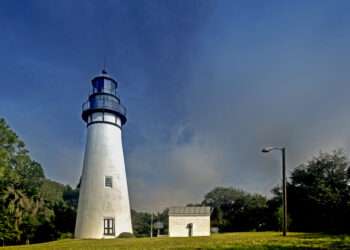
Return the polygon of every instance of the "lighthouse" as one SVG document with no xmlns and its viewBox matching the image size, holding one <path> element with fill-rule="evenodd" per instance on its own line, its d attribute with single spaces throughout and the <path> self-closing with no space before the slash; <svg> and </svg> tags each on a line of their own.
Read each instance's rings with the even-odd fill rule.
<svg viewBox="0 0 350 250">
<path fill-rule="evenodd" d="M 85 122 L 87 127 L 87 137 L 81 181 L 76 223 L 75 230 L 75 238 L 113 238 L 124 232 L 132 233 L 132 229 L 129 198 L 122 142 L 122 128 L 126 121 L 126 108 L 122 105 L 117 91 L 118 85 L 117 81 L 115 80 L 103 69 L 102 73 L 96 76 L 92 80 L 92 86 L 90 95 L 87 100 L 83 105 L 82 114 L 82 118 Z"/>
</svg>

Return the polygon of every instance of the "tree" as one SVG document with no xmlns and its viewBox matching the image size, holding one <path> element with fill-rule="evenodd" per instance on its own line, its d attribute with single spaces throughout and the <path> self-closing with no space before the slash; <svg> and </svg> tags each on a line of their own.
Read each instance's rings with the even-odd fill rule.
<svg viewBox="0 0 350 250">
<path fill-rule="evenodd" d="M 209 206 L 214 210 L 211 217 L 213 226 L 218 226 L 221 231 L 241 231 L 262 230 L 267 227 L 267 201 L 265 197 L 257 194 L 250 194 L 238 189 L 221 187 L 217 187 L 205 195 L 205 197 L 202 204 Z"/>
<path fill-rule="evenodd" d="M 349 163 L 343 151 L 339 150 L 331 153 L 321 153 L 316 157 L 306 163 L 301 165 L 294 170 L 291 175 L 291 182 L 288 186 L 288 204 L 289 212 L 292 218 L 291 229 L 299 231 L 316 231 L 342 233 L 350 232 L 349 222 L 350 218 L 349 214 L 350 210 L 350 176 Z"/>
<path fill-rule="evenodd" d="M 16 240 L 21 242 L 25 241 L 28 242 L 34 238 L 35 234 L 37 228 L 43 221 L 48 220 L 53 216 L 52 211 L 48 209 L 45 205 L 44 200 L 40 198 L 30 198 L 20 190 L 16 190 L 16 189 L 12 187 L 8 187 L 5 193 L 1 198 L 7 208 L 4 212 L 8 217 L 6 218 L 12 218 L 11 220 L 12 228 L 9 228 L 10 232 L 12 231 L 14 236 Z"/>
<path fill-rule="evenodd" d="M 44 178 L 43 168 L 39 164 L 31 159 L 23 141 L 21 141 L 15 133 L 10 128 L 7 124 L 4 119 L 0 119 L 0 206 L 0 226 L 1 224 L 0 235 L 2 241 L 7 243 L 22 242 L 34 238 L 35 231 L 42 222 L 50 219 L 51 214 L 44 201 L 40 196 L 40 187 Z"/>
<path fill-rule="evenodd" d="M 138 212 L 134 210 L 131 210 L 132 222 L 134 235 L 137 236 L 146 236 L 146 237 L 150 235 L 150 228 L 151 218 L 151 214 L 144 212 Z"/>
</svg>

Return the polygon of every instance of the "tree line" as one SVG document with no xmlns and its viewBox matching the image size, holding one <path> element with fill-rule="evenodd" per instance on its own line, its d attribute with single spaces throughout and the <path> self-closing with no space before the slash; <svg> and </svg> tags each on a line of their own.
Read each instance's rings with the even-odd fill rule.
<svg viewBox="0 0 350 250">
<path fill-rule="evenodd" d="M 39 163 L 31 159 L 28 151 L 24 143 L 8 125 L 4 119 L 0 119 L 0 240 L 2 245 L 9 244 L 16 244 L 48 241 L 71 236 L 73 232 L 74 228 L 76 209 L 78 197 L 78 190 L 47 179 L 45 177 L 43 169 Z"/>
<path fill-rule="evenodd" d="M 339 234 L 350 234 L 350 168 L 349 162 L 343 151 L 338 150 L 330 153 L 321 153 L 304 164 L 299 165 L 291 172 L 287 187 L 288 228 L 292 231 L 305 232 L 319 232 Z M 272 188 L 272 197 L 268 198 L 260 194 L 252 194 L 236 188 L 230 187 L 219 187 L 215 188 L 206 194 L 202 202 L 198 204 L 188 204 L 188 206 L 199 205 L 209 206 L 212 208 L 211 221 L 211 226 L 219 228 L 219 232 L 250 231 L 281 231 L 283 219 L 282 202 L 282 194 L 280 185 Z M 143 235 L 148 234 L 149 228 L 141 225 L 149 225 L 151 215 L 143 213 L 138 216 L 138 221 L 143 219 L 143 223 L 137 223 L 135 229 L 136 233 Z M 166 221 L 167 209 L 158 215 Z"/>
<path fill-rule="evenodd" d="M 30 155 L 24 143 L 8 125 L 4 119 L 0 119 L 0 240 L 2 244 L 18 244 L 47 241 L 73 237 L 79 192 L 79 187 L 73 188 L 50 180 L 45 177 L 43 169 L 39 163 L 31 159 Z M 330 153 L 321 153 L 304 164 L 297 167 L 292 171 L 287 185 L 289 229 L 293 231 L 337 233 L 350 233 L 350 174 L 349 161 L 343 151 L 338 150 Z M 204 205 L 212 207 L 211 225 L 218 228 L 220 232 L 280 230 L 282 224 L 281 189 L 277 185 L 272 191 L 272 196 L 268 198 L 260 194 L 252 194 L 233 187 L 217 187 L 206 194 L 201 203 L 194 205 Z M 132 209 L 132 219 L 135 236 L 150 236 L 151 214 L 146 212 L 138 212 Z M 154 215 L 154 222 L 160 221 L 164 223 L 164 227 L 161 231 L 162 235 L 167 233 L 167 209 Z"/>
</svg>

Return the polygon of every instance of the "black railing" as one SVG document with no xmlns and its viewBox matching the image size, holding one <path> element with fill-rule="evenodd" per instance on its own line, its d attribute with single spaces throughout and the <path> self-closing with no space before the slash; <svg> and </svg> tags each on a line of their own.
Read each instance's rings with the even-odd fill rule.
<svg viewBox="0 0 350 250">
<path fill-rule="evenodd" d="M 97 99 L 89 101 L 89 100 L 85 102 L 82 106 L 83 114 L 85 111 L 97 109 L 95 110 L 104 109 L 114 111 L 122 115 L 126 116 L 127 111 L 125 107 L 121 104 L 115 101 L 104 98 L 102 99 Z"/>
<path fill-rule="evenodd" d="M 90 92 L 91 95 L 96 94 L 109 94 L 114 96 L 118 98 L 119 100 L 120 98 L 119 94 L 117 90 L 117 89 L 107 91 L 109 90 L 105 89 L 97 90 L 96 88 L 92 87 L 92 90 Z"/>
</svg>

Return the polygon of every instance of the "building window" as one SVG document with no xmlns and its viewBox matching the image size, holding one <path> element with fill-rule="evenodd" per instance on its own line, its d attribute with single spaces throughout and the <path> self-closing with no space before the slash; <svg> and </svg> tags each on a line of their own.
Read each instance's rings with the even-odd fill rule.
<svg viewBox="0 0 350 250">
<path fill-rule="evenodd" d="M 114 218 L 104 218 L 104 235 L 114 236 L 115 234 L 115 227 Z"/>
<path fill-rule="evenodd" d="M 112 177 L 111 176 L 105 176 L 105 187 L 110 187 L 111 189 L 113 185 L 112 182 L 113 184 Z"/>
</svg>

